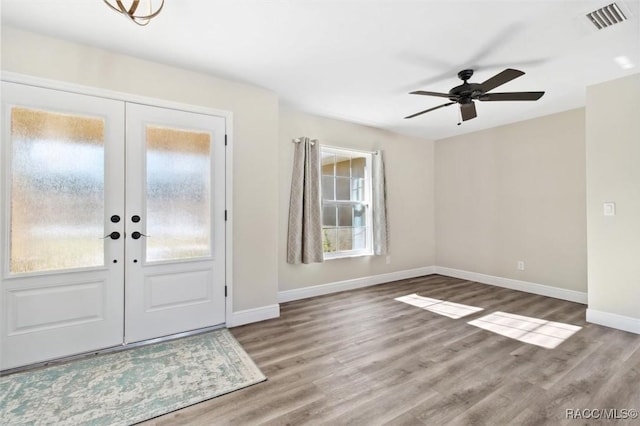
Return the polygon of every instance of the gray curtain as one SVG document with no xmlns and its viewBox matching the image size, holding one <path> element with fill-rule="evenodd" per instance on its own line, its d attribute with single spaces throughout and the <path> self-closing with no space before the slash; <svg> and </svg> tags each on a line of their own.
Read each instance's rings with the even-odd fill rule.
<svg viewBox="0 0 640 426">
<path fill-rule="evenodd" d="M 380 150 L 375 152 L 373 156 L 372 179 L 373 225 L 373 242 L 375 255 L 386 255 L 389 251 L 389 235 L 387 215 L 386 190 L 386 186 L 383 157 L 383 154 Z"/>
<path fill-rule="evenodd" d="M 295 141 L 295 148 L 289 212 L 287 252 L 287 262 L 293 264 L 323 262 L 322 228 L 321 215 L 320 182 L 320 144 L 307 138 L 301 138 Z"/>
</svg>

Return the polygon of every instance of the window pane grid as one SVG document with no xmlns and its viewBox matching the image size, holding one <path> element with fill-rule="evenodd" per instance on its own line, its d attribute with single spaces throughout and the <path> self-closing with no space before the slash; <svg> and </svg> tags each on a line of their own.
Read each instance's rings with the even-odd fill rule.
<svg viewBox="0 0 640 426">
<path fill-rule="evenodd" d="M 333 257 L 338 257 L 365 254 L 371 254 L 371 233 L 368 203 L 370 177 L 367 171 L 369 154 L 362 154 L 345 150 L 323 148 L 321 153 L 322 161 L 322 179 L 323 227 L 323 251 Z"/>
</svg>

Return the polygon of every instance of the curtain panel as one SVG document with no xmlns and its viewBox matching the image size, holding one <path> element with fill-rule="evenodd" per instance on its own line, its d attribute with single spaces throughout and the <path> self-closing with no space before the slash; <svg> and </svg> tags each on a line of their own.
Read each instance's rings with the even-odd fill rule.
<svg viewBox="0 0 640 426">
<path fill-rule="evenodd" d="M 375 255 L 386 255 L 389 251 L 389 234 L 386 195 L 386 185 L 383 156 L 383 152 L 380 149 L 373 154 L 372 179 L 373 229 L 373 246 Z"/>
<path fill-rule="evenodd" d="M 318 141 L 304 137 L 294 141 L 295 147 L 290 199 L 287 250 L 287 263 L 294 264 L 305 263 L 303 264 L 324 262 L 322 239 L 322 223 L 320 191 L 320 146 Z"/>
</svg>

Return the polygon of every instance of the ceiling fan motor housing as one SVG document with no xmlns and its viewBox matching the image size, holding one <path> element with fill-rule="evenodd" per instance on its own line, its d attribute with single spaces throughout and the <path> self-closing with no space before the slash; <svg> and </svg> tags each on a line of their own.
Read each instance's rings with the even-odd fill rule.
<svg viewBox="0 0 640 426">
<path fill-rule="evenodd" d="M 458 72 L 458 77 L 463 80 L 463 84 L 455 87 L 449 91 L 450 99 L 451 101 L 455 101 L 461 104 L 467 104 L 471 103 L 473 99 L 476 99 L 484 93 L 481 85 L 477 83 L 469 83 L 467 82 L 472 76 L 474 72 L 472 69 L 466 69 Z"/>
<path fill-rule="evenodd" d="M 460 101 L 460 103 L 466 103 L 462 101 L 464 100 L 472 101 L 470 99 L 476 99 L 484 93 L 481 85 L 477 83 L 467 83 L 466 81 L 461 85 L 457 86 L 453 88 L 449 91 L 450 99 L 453 101 Z"/>
</svg>

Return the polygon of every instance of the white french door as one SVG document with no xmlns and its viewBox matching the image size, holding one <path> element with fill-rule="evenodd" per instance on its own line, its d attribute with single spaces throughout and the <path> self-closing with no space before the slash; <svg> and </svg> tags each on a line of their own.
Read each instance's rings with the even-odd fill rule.
<svg viewBox="0 0 640 426">
<path fill-rule="evenodd" d="M 224 118 L 135 104 L 127 104 L 127 177 L 126 218 L 128 231 L 126 241 L 127 264 L 126 271 L 126 313 L 125 338 L 128 343 L 223 323 L 225 319 L 224 300 L 225 265 L 224 250 L 225 239 L 224 216 L 224 145 L 225 125 Z"/>
<path fill-rule="evenodd" d="M 1 211 L 0 340 L 0 370 L 224 323 L 225 316 L 224 225 L 224 147 L 225 119 L 217 116 L 177 111 L 2 81 Z"/>
<path fill-rule="evenodd" d="M 2 285 L 2 329 L 0 359 L 3 369 L 121 344 L 124 315 L 124 263 L 123 222 L 115 219 L 124 215 L 123 131 L 124 127 L 124 106 L 122 102 L 4 82 L 2 86 Z"/>
</svg>

